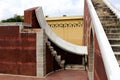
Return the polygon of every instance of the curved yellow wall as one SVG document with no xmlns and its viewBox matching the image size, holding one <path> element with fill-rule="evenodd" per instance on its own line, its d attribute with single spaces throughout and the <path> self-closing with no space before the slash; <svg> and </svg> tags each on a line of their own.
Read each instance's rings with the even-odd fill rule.
<svg viewBox="0 0 120 80">
<path fill-rule="evenodd" d="M 48 23 L 51 27 L 54 32 L 62 38 L 67 41 L 75 44 L 82 45 L 83 33 L 83 17 L 79 16 L 68 16 L 64 17 L 58 17 L 48 18 L 50 17 L 46 18 L 46 19 Z"/>
</svg>

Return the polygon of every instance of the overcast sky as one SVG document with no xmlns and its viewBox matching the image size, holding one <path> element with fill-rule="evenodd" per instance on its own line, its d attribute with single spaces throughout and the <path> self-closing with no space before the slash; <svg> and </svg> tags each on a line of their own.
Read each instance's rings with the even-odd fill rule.
<svg viewBox="0 0 120 80">
<path fill-rule="evenodd" d="M 55 16 L 70 15 L 83 15 L 84 1 L 85 0 L 0 0 L 0 20 L 5 19 L 11 17 L 12 17 L 16 14 L 23 15 L 24 10 L 29 8 L 38 6 L 42 6 L 43 10 L 45 15 L 51 16 Z M 120 0 L 110 0 L 114 5 L 120 8 Z"/>
<path fill-rule="evenodd" d="M 14 14 L 18 14 L 23 15 L 24 10 L 29 8 L 38 6 L 42 6 L 43 10 L 45 15 L 51 16 L 55 16 L 70 15 L 83 15 L 83 12 L 84 0 L 0 0 L 0 20 L 3 19 L 14 16 Z"/>
<path fill-rule="evenodd" d="M 112 4 L 114 6 L 120 10 L 120 0 L 109 0 Z"/>
</svg>

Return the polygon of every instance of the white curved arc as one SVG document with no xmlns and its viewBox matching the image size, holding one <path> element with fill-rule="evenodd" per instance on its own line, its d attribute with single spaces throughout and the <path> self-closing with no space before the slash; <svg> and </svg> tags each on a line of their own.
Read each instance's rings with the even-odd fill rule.
<svg viewBox="0 0 120 80">
<path fill-rule="evenodd" d="M 38 22 L 40 26 L 44 29 L 46 34 L 51 41 L 64 50 L 74 53 L 80 55 L 87 55 L 87 47 L 85 46 L 79 46 L 68 42 L 62 39 L 53 32 L 50 27 L 46 21 L 44 17 L 43 12 L 41 7 L 40 7 L 35 10 L 35 11 Z"/>
</svg>

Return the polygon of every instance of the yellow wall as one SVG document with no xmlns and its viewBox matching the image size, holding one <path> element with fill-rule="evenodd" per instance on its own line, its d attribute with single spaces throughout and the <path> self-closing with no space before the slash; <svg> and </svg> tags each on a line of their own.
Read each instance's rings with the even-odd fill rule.
<svg viewBox="0 0 120 80">
<path fill-rule="evenodd" d="M 75 44 L 82 45 L 83 33 L 83 17 L 81 16 L 66 16 L 64 17 L 46 17 L 46 19 L 48 23 L 51 27 L 54 32 L 62 38 L 67 41 Z"/>
</svg>

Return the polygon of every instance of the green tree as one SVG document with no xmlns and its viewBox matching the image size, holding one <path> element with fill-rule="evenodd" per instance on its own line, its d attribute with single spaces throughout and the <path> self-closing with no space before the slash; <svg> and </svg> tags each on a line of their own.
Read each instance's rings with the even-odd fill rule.
<svg viewBox="0 0 120 80">
<path fill-rule="evenodd" d="M 7 20 L 3 20 L 0 22 L 23 22 L 24 21 L 23 17 L 19 15 L 15 15 L 14 17 L 6 19 Z"/>
</svg>

